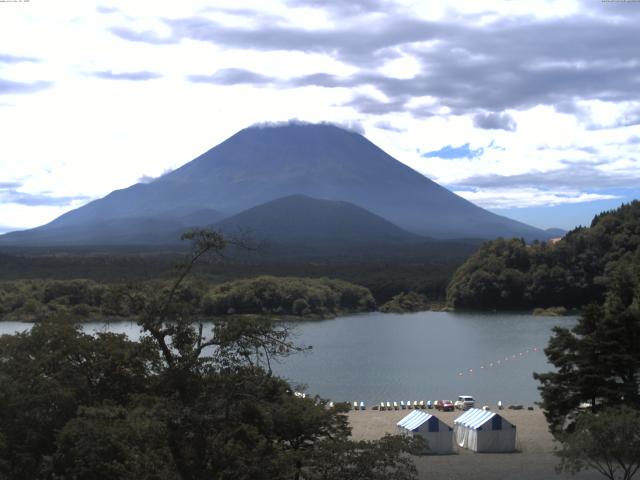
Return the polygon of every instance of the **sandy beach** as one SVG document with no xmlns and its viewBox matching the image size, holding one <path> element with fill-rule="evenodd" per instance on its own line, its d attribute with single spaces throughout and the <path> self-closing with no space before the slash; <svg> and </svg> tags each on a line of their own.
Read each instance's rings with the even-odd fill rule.
<svg viewBox="0 0 640 480">
<path fill-rule="evenodd" d="M 583 472 L 573 477 L 567 474 L 557 474 L 555 470 L 558 460 L 554 453 L 554 441 L 547 429 L 547 425 L 542 411 L 537 408 L 533 410 L 503 410 L 499 412 L 505 419 L 517 426 L 517 452 L 500 454 L 478 453 L 456 447 L 453 455 L 428 455 L 414 458 L 422 479 L 457 480 L 506 480 L 510 479 L 527 480 L 567 479 L 572 478 L 579 480 L 594 480 L 602 478 L 597 472 Z M 406 410 L 392 411 L 382 411 L 366 410 L 349 412 L 349 417 L 353 438 L 357 440 L 369 440 L 378 439 L 386 433 L 397 434 L 396 423 L 411 411 Z M 451 426 L 461 412 L 440 412 L 436 410 L 424 410 L 433 414 Z"/>
</svg>

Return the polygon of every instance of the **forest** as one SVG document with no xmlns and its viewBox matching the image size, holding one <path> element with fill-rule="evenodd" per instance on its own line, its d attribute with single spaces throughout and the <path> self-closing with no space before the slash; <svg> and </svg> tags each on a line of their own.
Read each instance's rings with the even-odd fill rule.
<svg viewBox="0 0 640 480">
<path fill-rule="evenodd" d="M 216 233 L 199 232 L 192 235 L 195 253 L 186 261 L 166 288 L 146 290 L 142 296 L 132 295 L 140 310 L 138 322 L 144 332 L 140 341 L 131 341 L 124 335 L 109 333 L 86 334 L 65 315 L 52 314 L 27 332 L 0 337 L 0 480 L 74 479 L 81 480 L 265 479 L 352 480 L 369 479 L 414 480 L 417 472 L 409 454 L 425 451 L 424 441 L 388 435 L 377 441 L 351 441 L 345 403 L 333 405 L 318 397 L 298 397 L 286 381 L 274 375 L 269 366 L 276 358 L 291 355 L 304 348 L 292 342 L 286 326 L 259 319 L 218 320 L 211 331 L 205 331 L 202 323 L 197 322 L 198 309 L 184 280 L 202 253 L 224 249 L 224 240 Z"/>
<path fill-rule="evenodd" d="M 339 280 L 286 277 L 260 276 L 213 285 L 201 280 L 185 281 L 180 288 L 182 297 L 189 300 L 195 314 L 202 318 L 234 314 L 250 314 L 326 318 L 348 313 L 364 312 L 376 310 L 376 303 L 371 293 L 367 288 Z M 9 320 L 36 321 L 49 317 L 63 317 L 76 321 L 107 319 L 111 320 L 137 318 L 142 312 L 143 299 L 153 292 L 167 291 L 171 284 L 169 279 L 152 281 L 109 284 L 98 283 L 92 280 L 50 280 L 36 279 L 0 283 L 0 317 Z"/>
<path fill-rule="evenodd" d="M 577 228 L 555 243 L 549 242 L 528 244 L 519 239 L 499 239 L 485 243 L 456 271 L 447 289 L 447 302 L 449 306 L 458 309 L 490 310 L 511 309 L 515 310 L 554 307 L 565 307 L 569 309 L 579 309 L 593 302 L 602 303 L 613 272 L 621 265 L 629 263 L 640 254 L 640 201 L 633 201 L 618 208 L 595 216 L 589 227 Z"/>
</svg>

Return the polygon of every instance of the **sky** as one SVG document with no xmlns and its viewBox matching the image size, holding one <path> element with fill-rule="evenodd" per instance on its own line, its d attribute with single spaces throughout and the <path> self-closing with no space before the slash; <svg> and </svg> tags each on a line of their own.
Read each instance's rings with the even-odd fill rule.
<svg viewBox="0 0 640 480">
<path fill-rule="evenodd" d="M 256 123 L 285 121 L 332 122 L 356 130 L 400 161 L 480 206 L 541 228 L 587 225 L 594 214 L 640 196 L 640 2 L 601 0 L 496 0 L 470 1 L 338 0 L 178 1 L 0 0 L 0 232 L 36 227 L 109 192 L 153 179 L 187 162 L 244 128 Z"/>
</svg>

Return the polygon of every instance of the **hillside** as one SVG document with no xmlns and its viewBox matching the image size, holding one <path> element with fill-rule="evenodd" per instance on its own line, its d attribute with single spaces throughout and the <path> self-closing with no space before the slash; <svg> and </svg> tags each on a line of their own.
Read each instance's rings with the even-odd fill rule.
<svg viewBox="0 0 640 480">
<path fill-rule="evenodd" d="M 450 306 L 460 309 L 512 309 L 561 306 L 569 308 L 578 308 L 592 302 L 602 302 L 608 285 L 614 272 L 624 265 L 631 263 L 640 256 L 640 201 L 636 200 L 615 210 L 604 212 L 594 217 L 590 227 L 574 229 L 555 244 L 539 243 L 528 245 L 520 240 L 508 240 L 500 239 L 486 243 L 457 270 L 447 290 L 447 300 Z"/>
<path fill-rule="evenodd" d="M 155 243 L 174 241 L 156 223 L 175 223 L 176 219 L 192 217 L 204 209 L 216 211 L 219 219 L 285 196 L 300 194 L 315 198 L 353 203 L 413 233 L 438 238 L 494 238 L 500 236 L 548 239 L 546 232 L 489 212 L 454 194 L 393 158 L 359 134 L 326 124 L 288 124 L 279 126 L 255 127 L 244 129 L 192 161 L 148 184 L 139 184 L 117 191 L 63 215 L 46 225 L 27 231 L 0 236 L 0 245 L 93 244 L 112 244 L 135 243 L 152 237 Z M 204 224 L 211 224 L 211 218 L 201 218 Z"/>
<path fill-rule="evenodd" d="M 374 243 L 403 244 L 421 242 L 423 238 L 405 231 L 383 218 L 353 204 L 347 202 L 315 199 L 304 195 L 290 195 L 246 210 L 216 223 L 213 228 L 225 232 L 246 231 L 256 238 L 282 244 L 309 243 L 324 245 L 337 245 L 346 243 Z"/>
</svg>

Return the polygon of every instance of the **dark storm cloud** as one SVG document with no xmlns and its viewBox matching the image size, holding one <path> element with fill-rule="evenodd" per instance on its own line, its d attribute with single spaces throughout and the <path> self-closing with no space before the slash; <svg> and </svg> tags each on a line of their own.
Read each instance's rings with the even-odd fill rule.
<svg viewBox="0 0 640 480">
<path fill-rule="evenodd" d="M 10 54 L 6 54 L 0 53 L 0 63 L 13 64 L 27 62 L 31 63 L 35 63 L 39 61 L 39 60 L 33 57 L 19 56 L 12 55 Z"/>
<path fill-rule="evenodd" d="M 476 127 L 483 129 L 499 129 L 509 131 L 516 131 L 516 121 L 508 114 L 491 112 L 493 113 L 481 113 L 474 116 L 473 122 Z"/>
<path fill-rule="evenodd" d="M 211 75 L 191 75 L 186 78 L 189 80 L 198 83 L 207 83 L 219 85 L 227 85 L 250 84 L 257 86 L 269 85 L 277 80 L 248 70 L 237 68 L 220 69 Z"/>
<path fill-rule="evenodd" d="M 583 190 L 588 189 L 621 188 L 629 187 L 636 188 L 640 183 L 640 177 L 637 173 L 621 172 L 606 172 L 599 169 L 588 162 L 577 162 L 570 164 L 565 168 L 542 172 L 530 172 L 522 174 L 508 176 L 495 174 L 474 176 L 455 182 L 455 186 L 471 188 L 523 188 L 527 187 L 536 188 L 578 189 Z"/>
<path fill-rule="evenodd" d="M 103 71 L 93 72 L 92 75 L 98 78 L 109 80 L 143 81 L 145 81 L 160 78 L 163 76 L 159 74 L 152 72 L 147 71 L 127 72 L 123 72 L 117 73 L 110 71 Z"/>
<path fill-rule="evenodd" d="M 359 72 L 349 77 L 337 77 L 321 72 L 293 80 L 292 86 L 318 85 L 330 88 L 372 86 L 384 94 L 392 111 L 411 97 L 431 97 L 454 114 L 478 114 L 530 108 L 539 104 L 563 106 L 581 99 L 596 99 L 615 102 L 640 100 L 638 73 L 640 30 L 632 18 L 619 17 L 614 21 L 607 16 L 581 15 L 539 21 L 532 17 L 510 18 L 479 25 L 476 17 L 462 16 L 455 21 L 427 21 L 389 10 L 374 17 L 360 15 L 335 27 L 309 30 L 291 24 L 264 22 L 239 27 L 223 25 L 202 16 L 163 20 L 171 29 L 171 35 L 164 36 L 148 31 L 138 32 L 122 27 L 112 29 L 113 33 L 125 39 L 155 44 L 176 43 L 184 39 L 208 42 L 220 47 L 265 51 L 293 51 L 325 54 L 358 68 Z M 411 79 L 392 78 L 379 73 L 377 68 L 402 54 L 414 56 L 422 66 L 421 71 Z M 367 12 L 383 4 L 371 1 L 347 2 L 311 0 L 292 0 L 291 4 L 324 8 L 330 15 L 345 7 Z M 390 110 L 355 98 L 350 104 L 362 113 Z M 493 124 L 510 129 L 512 125 L 506 117 L 478 117 L 480 124 Z M 266 83 L 264 77 L 256 77 L 258 84 Z M 418 110 L 414 114 L 429 113 Z"/>
<path fill-rule="evenodd" d="M 0 78 L 0 95 L 7 94 L 24 94 L 35 93 L 46 89 L 52 86 L 52 82 L 40 81 L 28 83 L 29 82 L 17 82 Z"/>
</svg>

